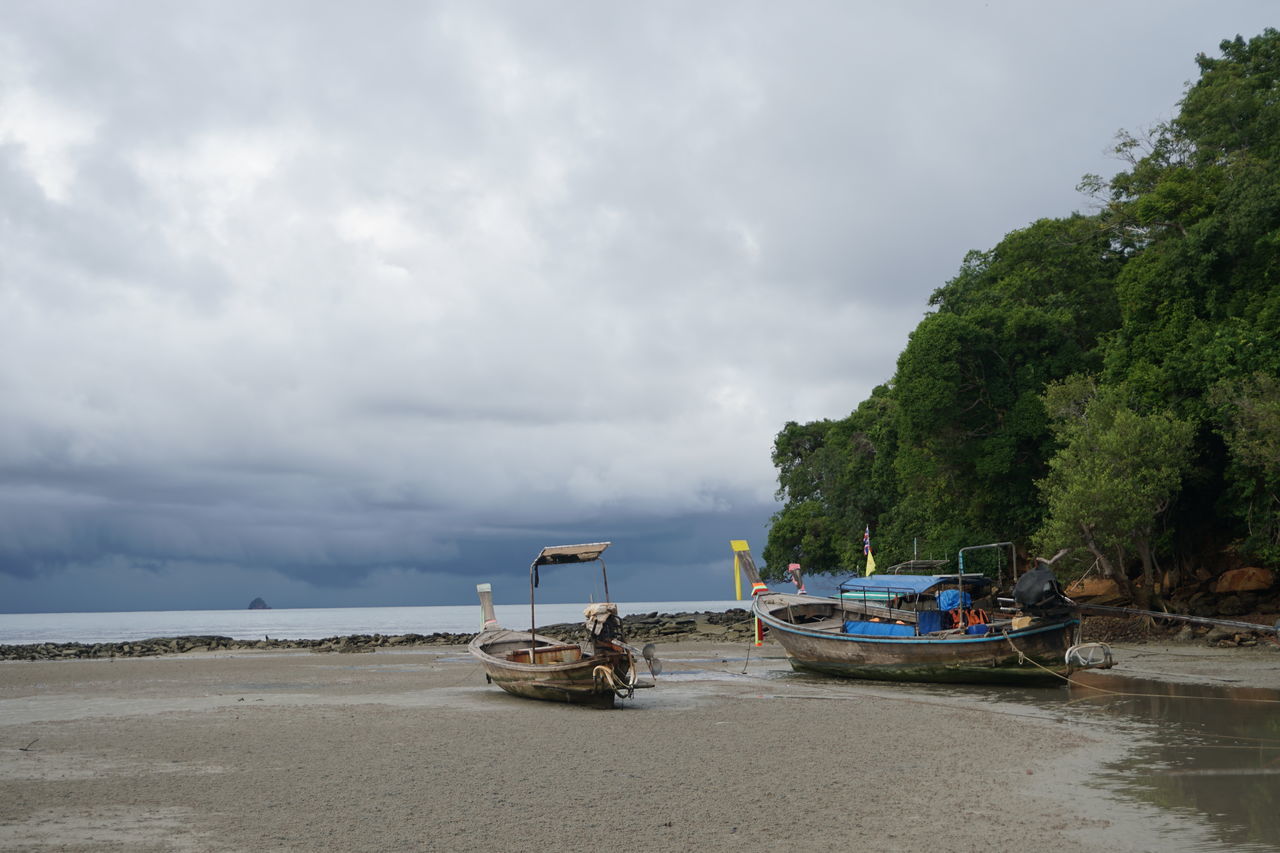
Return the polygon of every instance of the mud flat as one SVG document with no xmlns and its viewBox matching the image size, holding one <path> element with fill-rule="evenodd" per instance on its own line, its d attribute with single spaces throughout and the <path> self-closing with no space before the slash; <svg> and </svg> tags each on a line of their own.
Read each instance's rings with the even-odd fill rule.
<svg viewBox="0 0 1280 853">
<path fill-rule="evenodd" d="M 775 644 L 754 648 L 743 641 L 688 639 L 659 647 L 667 667 L 656 689 L 642 691 L 621 710 L 600 711 L 519 699 L 492 687 L 461 645 L 379 648 L 376 654 L 342 655 L 283 649 L 203 651 L 159 656 L 0 662 L 0 851 L 474 851 L 515 850 L 746 851 L 856 848 L 967 851 L 1052 848 L 1060 852 L 1146 850 L 1159 831 L 1163 850 L 1179 850 L 1167 815 L 1109 802 L 1086 784 L 1099 762 L 1125 748 L 1119 738 L 1064 716 L 1010 704 L 971 701 L 928 688 L 827 681 L 793 676 Z M 1145 647 L 1144 668 L 1188 669 L 1188 654 L 1221 675 L 1222 661 L 1199 656 L 1214 649 L 1178 646 L 1176 658 Z M 1280 653 L 1259 648 L 1257 665 L 1280 664 Z"/>
</svg>

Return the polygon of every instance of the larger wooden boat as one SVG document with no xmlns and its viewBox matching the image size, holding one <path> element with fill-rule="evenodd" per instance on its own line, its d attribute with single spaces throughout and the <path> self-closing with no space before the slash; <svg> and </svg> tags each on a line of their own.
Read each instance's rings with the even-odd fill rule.
<svg viewBox="0 0 1280 853">
<path fill-rule="evenodd" d="M 636 651 L 624 642 L 616 605 L 608 602 L 607 572 L 601 555 L 610 542 L 545 547 L 530 565 L 530 625 L 537 626 L 534 599 L 540 566 L 598 561 L 603 576 L 606 602 L 587 606 L 585 612 L 588 640 L 582 644 L 568 643 L 537 634 L 533 627 L 526 631 L 509 630 L 498 625 L 493 606 L 491 585 L 481 583 L 477 588 L 482 608 L 483 628 L 469 645 L 469 652 L 483 664 L 487 680 L 515 696 L 609 708 L 615 706 L 617 699 L 631 698 L 635 689 L 655 686 L 653 682 L 639 680 Z M 659 671 L 650 645 L 640 654 L 648 663 L 651 674 Z"/>
<path fill-rule="evenodd" d="M 1075 613 L 1048 605 L 1023 612 L 994 617 L 970 605 L 991 583 L 978 574 L 879 575 L 847 581 L 834 598 L 772 592 L 763 584 L 749 550 L 735 544 L 737 562 L 753 585 L 753 613 L 770 638 L 781 644 L 794 670 L 849 678 L 899 681 L 1036 684 L 1059 683 L 1074 670 L 1111 664 L 1110 650 L 1101 644 L 1080 644 L 1080 619 Z"/>
</svg>

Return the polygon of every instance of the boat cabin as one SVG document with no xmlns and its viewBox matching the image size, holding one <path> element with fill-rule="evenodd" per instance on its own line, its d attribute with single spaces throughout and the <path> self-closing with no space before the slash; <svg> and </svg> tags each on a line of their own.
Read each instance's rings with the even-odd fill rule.
<svg viewBox="0 0 1280 853">
<path fill-rule="evenodd" d="M 883 574 L 850 578 L 839 585 L 838 600 L 857 605 L 841 615 L 840 632 L 861 636 L 950 636 L 960 633 L 972 635 L 987 633 L 991 620 L 987 611 L 974 603 L 991 594 L 992 580 L 979 573 L 906 574 L 890 571 Z M 934 568 L 944 561 L 914 561 Z"/>
</svg>

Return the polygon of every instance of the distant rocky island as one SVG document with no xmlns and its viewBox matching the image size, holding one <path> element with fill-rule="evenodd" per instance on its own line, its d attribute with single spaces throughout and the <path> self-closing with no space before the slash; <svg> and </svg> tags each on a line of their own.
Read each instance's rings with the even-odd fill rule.
<svg viewBox="0 0 1280 853">
<path fill-rule="evenodd" d="M 248 609 L 253 610 L 271 609 L 270 605 L 265 602 L 263 598 L 257 597 L 252 600 L 248 606 Z"/>
</svg>

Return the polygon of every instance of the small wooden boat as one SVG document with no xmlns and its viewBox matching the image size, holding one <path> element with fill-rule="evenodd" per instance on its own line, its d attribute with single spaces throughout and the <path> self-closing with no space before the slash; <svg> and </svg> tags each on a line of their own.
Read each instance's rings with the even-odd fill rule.
<svg viewBox="0 0 1280 853">
<path fill-rule="evenodd" d="M 601 555 L 611 542 L 545 547 L 530 566 L 530 625 L 536 626 L 534 598 L 540 566 L 599 561 L 604 579 L 605 602 L 588 606 L 584 612 L 589 639 L 582 644 L 568 643 L 537 634 L 535 630 L 520 631 L 505 629 L 497 623 L 490 584 L 477 585 L 483 616 L 483 630 L 470 643 L 468 651 L 482 663 L 488 681 L 517 696 L 608 708 L 615 706 L 615 700 L 631 698 L 635 689 L 653 687 L 653 682 L 638 679 L 636 651 L 624 642 L 616 604 L 608 602 L 607 572 Z M 654 675 L 661 671 L 650 644 L 640 653 Z"/>
<path fill-rule="evenodd" d="M 849 678 L 899 681 L 1036 684 L 1058 683 L 1073 670 L 1111 666 L 1110 650 L 1102 644 L 1080 644 L 1080 619 L 1073 611 L 1050 603 L 994 618 L 971 605 L 976 593 L 985 593 L 991 582 L 979 574 L 879 575 L 848 580 L 835 598 L 770 592 L 762 581 L 749 551 L 735 544 L 737 562 L 753 585 L 753 613 L 772 638 L 782 646 L 795 670 Z"/>
</svg>

